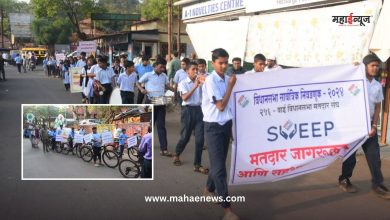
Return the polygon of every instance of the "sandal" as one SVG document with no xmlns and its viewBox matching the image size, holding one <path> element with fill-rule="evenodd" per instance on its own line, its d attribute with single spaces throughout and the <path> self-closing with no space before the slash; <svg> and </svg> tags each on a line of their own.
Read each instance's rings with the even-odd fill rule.
<svg viewBox="0 0 390 220">
<path fill-rule="evenodd" d="M 172 153 L 171 153 L 166 150 L 164 151 L 160 151 L 160 154 L 161 156 L 172 157 Z"/>
<path fill-rule="evenodd" d="M 182 163 L 178 157 L 175 157 L 173 163 L 175 166 L 181 166 L 182 164 Z"/>
<path fill-rule="evenodd" d="M 202 166 L 197 166 L 195 167 L 194 168 L 194 172 L 199 172 L 199 173 L 207 175 L 209 173 L 209 169 Z"/>
</svg>

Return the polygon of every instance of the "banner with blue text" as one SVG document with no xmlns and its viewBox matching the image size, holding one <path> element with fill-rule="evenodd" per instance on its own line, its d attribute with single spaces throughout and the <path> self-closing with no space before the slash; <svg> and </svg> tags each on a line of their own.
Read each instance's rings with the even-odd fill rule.
<svg viewBox="0 0 390 220">
<path fill-rule="evenodd" d="M 363 65 L 355 66 L 351 64 L 325 67 L 287 69 L 283 70 L 258 74 L 247 74 L 237 76 L 237 80 L 232 97 L 234 116 L 234 140 L 231 165 L 231 172 L 229 184 L 234 185 L 270 182 L 294 177 L 323 169 L 339 158 L 346 158 L 358 149 L 366 139 L 371 127 L 366 88 L 366 77 Z"/>
</svg>

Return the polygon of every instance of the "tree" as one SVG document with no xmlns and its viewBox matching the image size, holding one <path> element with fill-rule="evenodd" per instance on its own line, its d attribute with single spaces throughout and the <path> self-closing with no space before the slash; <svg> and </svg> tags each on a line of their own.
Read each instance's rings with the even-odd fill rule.
<svg viewBox="0 0 390 220">
<path fill-rule="evenodd" d="M 51 20 L 44 18 L 38 18 L 33 21 L 32 25 L 32 29 L 35 41 L 39 44 L 43 44 L 48 45 L 49 54 L 54 54 L 54 46 L 56 43 L 63 44 L 70 44 L 70 37 L 72 33 L 72 25 L 67 18 L 63 19 L 59 19 Z"/>
<path fill-rule="evenodd" d="M 144 0 L 141 4 L 140 6 L 141 16 L 146 19 L 149 20 L 155 19 L 159 19 L 165 22 L 167 22 L 168 18 L 168 11 L 167 0 Z M 178 7 L 174 7 L 173 10 L 173 15 L 177 17 L 178 11 Z M 177 0 L 172 1 L 175 2 L 179 0 Z"/>
<path fill-rule="evenodd" d="M 64 16 L 68 18 L 78 36 L 82 40 L 86 40 L 87 38 L 86 34 L 81 31 L 79 23 L 81 20 L 89 17 L 91 13 L 105 11 L 99 5 L 98 1 L 90 0 L 36 0 L 31 0 L 33 12 L 37 19 L 38 18 L 56 19 L 64 19 Z"/>
</svg>

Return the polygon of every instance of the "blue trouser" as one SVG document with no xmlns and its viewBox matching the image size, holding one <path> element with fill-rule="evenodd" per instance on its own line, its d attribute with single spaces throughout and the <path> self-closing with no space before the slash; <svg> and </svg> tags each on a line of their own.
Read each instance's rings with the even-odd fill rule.
<svg viewBox="0 0 390 220">
<path fill-rule="evenodd" d="M 176 155 L 179 156 L 184 150 L 189 141 L 193 131 L 195 131 L 195 149 L 194 166 L 201 166 L 201 160 L 204 143 L 204 131 L 203 114 L 200 106 L 183 106 L 181 112 L 181 136 L 176 147 Z"/>
<path fill-rule="evenodd" d="M 168 146 L 167 139 L 167 133 L 165 125 L 166 110 L 166 106 L 164 105 L 159 106 L 157 105 L 153 105 L 154 123 L 157 127 L 157 131 L 160 145 L 161 152 L 167 150 L 167 144 Z M 146 100 L 146 104 L 151 104 L 151 101 L 148 97 Z"/>
<path fill-rule="evenodd" d="M 366 140 L 366 142 L 362 146 L 370 171 L 372 179 L 372 188 L 375 188 L 382 184 L 384 179 L 381 170 L 380 147 L 378 141 L 378 135 L 376 135 Z M 343 162 L 342 169 L 342 173 L 339 179 L 340 181 L 345 179 L 349 179 L 352 175 L 354 168 L 356 164 L 356 152 L 350 156 L 347 160 Z"/>
<path fill-rule="evenodd" d="M 119 157 L 122 158 L 125 145 L 120 145 L 120 150 Z"/>
<path fill-rule="evenodd" d="M 144 159 L 143 161 L 141 173 L 141 178 L 152 178 L 152 160 Z"/>
<path fill-rule="evenodd" d="M 213 192 L 216 190 L 219 196 L 223 196 L 224 201 L 228 195 L 227 176 L 226 166 L 226 162 L 229 146 L 230 137 L 231 137 L 232 122 L 231 120 L 222 125 L 216 123 L 204 122 L 205 134 L 208 148 L 210 163 L 210 171 L 209 173 L 206 187 L 209 192 Z M 224 209 L 230 207 L 230 203 L 225 201 L 221 204 Z"/>
</svg>

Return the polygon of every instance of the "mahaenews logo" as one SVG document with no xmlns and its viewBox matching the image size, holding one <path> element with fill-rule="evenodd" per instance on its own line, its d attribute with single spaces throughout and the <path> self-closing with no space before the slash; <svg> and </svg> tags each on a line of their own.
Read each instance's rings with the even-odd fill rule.
<svg viewBox="0 0 390 220">
<path fill-rule="evenodd" d="M 239 98 L 238 103 L 239 103 L 241 107 L 245 108 L 249 103 L 249 100 L 243 95 Z"/>
<path fill-rule="evenodd" d="M 354 16 L 353 13 L 350 13 L 349 16 L 332 16 L 333 19 L 332 22 L 340 24 L 338 25 L 340 26 L 365 26 L 365 23 L 370 23 L 370 20 L 371 16 Z"/>
</svg>

